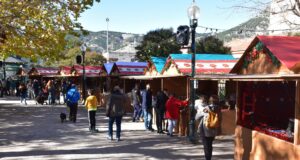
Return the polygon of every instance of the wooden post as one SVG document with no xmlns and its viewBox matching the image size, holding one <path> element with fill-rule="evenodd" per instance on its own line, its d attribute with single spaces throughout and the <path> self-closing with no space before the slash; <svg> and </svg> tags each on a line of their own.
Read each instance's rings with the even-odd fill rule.
<svg viewBox="0 0 300 160">
<path fill-rule="evenodd" d="M 296 85 L 295 102 L 295 116 L 294 133 L 294 143 L 295 145 L 299 145 L 300 143 L 300 121 L 299 123 L 300 117 L 300 80 L 298 80 L 296 81 Z"/>
<path fill-rule="evenodd" d="M 241 104 L 240 99 L 241 95 L 240 90 L 240 86 L 239 88 L 240 83 L 238 80 L 236 83 L 236 103 L 235 107 L 236 113 L 236 119 L 235 123 L 237 124 L 240 120 L 240 109 L 241 105 L 240 107 Z"/>
</svg>

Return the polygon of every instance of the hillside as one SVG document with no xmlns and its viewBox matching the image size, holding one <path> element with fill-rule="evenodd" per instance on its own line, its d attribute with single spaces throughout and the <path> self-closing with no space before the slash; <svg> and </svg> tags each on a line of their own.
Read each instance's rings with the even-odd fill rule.
<svg viewBox="0 0 300 160">
<path fill-rule="evenodd" d="M 258 34 L 268 34 L 266 30 L 268 29 L 269 25 L 269 15 L 267 14 L 262 14 L 258 16 L 250 19 L 247 21 L 237 26 L 225 31 L 221 32 L 217 34 L 217 37 L 226 42 L 230 41 L 233 39 L 243 39 L 252 37 Z"/>
<path fill-rule="evenodd" d="M 127 33 L 117 32 L 109 31 L 108 36 L 109 43 L 108 48 L 109 46 L 109 51 L 114 51 L 134 43 L 138 43 L 142 41 L 143 35 Z M 106 52 L 106 46 L 107 36 L 107 32 L 105 31 L 101 31 L 97 32 L 89 32 L 89 35 L 85 36 L 84 38 L 86 42 L 87 45 L 93 50 L 100 52 Z"/>
</svg>

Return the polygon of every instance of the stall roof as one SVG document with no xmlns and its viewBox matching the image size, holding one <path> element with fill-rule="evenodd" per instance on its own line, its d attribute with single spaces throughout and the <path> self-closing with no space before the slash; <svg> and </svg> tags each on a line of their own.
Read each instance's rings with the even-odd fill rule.
<svg viewBox="0 0 300 160">
<path fill-rule="evenodd" d="M 85 75 L 88 77 L 99 77 L 101 72 L 102 72 L 102 67 L 100 66 L 85 66 Z M 73 67 L 78 75 L 81 76 L 83 73 L 83 66 L 79 65 L 74 65 Z"/>
<path fill-rule="evenodd" d="M 268 74 L 254 75 L 256 74 L 250 75 L 242 75 L 232 74 L 216 75 L 212 75 L 206 74 L 208 75 L 198 75 L 193 78 L 193 79 L 202 80 L 224 80 L 243 81 L 277 81 L 296 80 L 300 80 L 300 74 Z"/>
<path fill-rule="evenodd" d="M 59 68 L 53 67 L 34 67 L 27 73 L 30 75 L 34 75 L 47 76 L 51 76 L 58 75 L 59 71 Z"/>
<path fill-rule="evenodd" d="M 115 63 L 120 75 L 143 75 L 144 73 L 144 71 L 148 64 L 145 62 L 117 62 Z"/>
<path fill-rule="evenodd" d="M 300 37 L 279 36 L 256 36 L 245 51 L 243 55 L 236 64 L 233 68 L 231 72 L 233 73 L 237 72 L 237 71 L 242 64 L 245 58 L 246 54 L 246 53 L 250 52 L 253 47 L 259 42 L 262 42 L 278 60 L 290 70 L 300 62 Z"/>
<path fill-rule="evenodd" d="M 70 66 L 62 66 L 60 67 L 60 71 L 61 73 L 59 74 L 64 75 L 71 75 L 71 73 L 72 67 Z"/>
<path fill-rule="evenodd" d="M 124 79 L 129 79 L 144 80 L 148 80 L 162 78 L 179 77 L 184 77 L 180 75 L 169 76 L 171 75 L 166 75 L 152 76 L 140 75 L 136 75 L 138 76 L 122 76 L 119 78 Z"/>
<path fill-rule="evenodd" d="M 158 73 L 162 73 L 160 72 L 162 71 L 167 59 L 166 57 L 151 57 L 151 61 L 154 65 Z"/>
<path fill-rule="evenodd" d="M 220 74 L 229 73 L 230 71 L 237 61 L 231 54 L 212 54 L 204 53 L 206 54 L 198 53 L 197 53 L 195 57 L 196 61 L 195 67 L 196 71 L 196 74 Z M 169 59 L 170 60 L 171 60 L 176 64 L 179 71 L 184 74 L 190 74 L 191 72 L 191 54 L 170 54 Z"/>
<path fill-rule="evenodd" d="M 114 64 L 115 63 L 106 63 L 105 62 L 104 67 L 108 75 L 110 74 L 113 68 Z"/>
<path fill-rule="evenodd" d="M 283 63 L 290 69 L 295 65 L 295 64 L 300 62 L 300 37 L 277 36 L 257 36 L 257 37 L 273 54 Z"/>
</svg>

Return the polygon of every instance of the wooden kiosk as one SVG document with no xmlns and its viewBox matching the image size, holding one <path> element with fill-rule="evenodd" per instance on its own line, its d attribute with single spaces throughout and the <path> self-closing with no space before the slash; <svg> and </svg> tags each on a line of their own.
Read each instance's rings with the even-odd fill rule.
<svg viewBox="0 0 300 160">
<path fill-rule="evenodd" d="M 300 88 L 300 37 L 266 36 L 257 36 L 251 43 L 241 58 L 231 72 L 238 75 L 226 77 L 237 82 L 237 89 L 236 93 L 237 97 L 237 126 L 235 132 L 235 159 L 267 160 L 272 159 L 300 159 Z"/>
</svg>

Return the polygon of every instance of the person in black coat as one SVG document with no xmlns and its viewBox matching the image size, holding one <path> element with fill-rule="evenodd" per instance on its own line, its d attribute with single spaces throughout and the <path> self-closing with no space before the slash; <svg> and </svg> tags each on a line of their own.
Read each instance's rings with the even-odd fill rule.
<svg viewBox="0 0 300 160">
<path fill-rule="evenodd" d="M 158 91 L 156 99 L 157 100 L 155 108 L 156 115 L 156 119 L 157 133 L 164 133 L 162 127 L 163 122 L 164 118 L 165 110 L 165 106 L 166 102 L 168 99 L 167 95 L 162 91 Z"/>
</svg>

